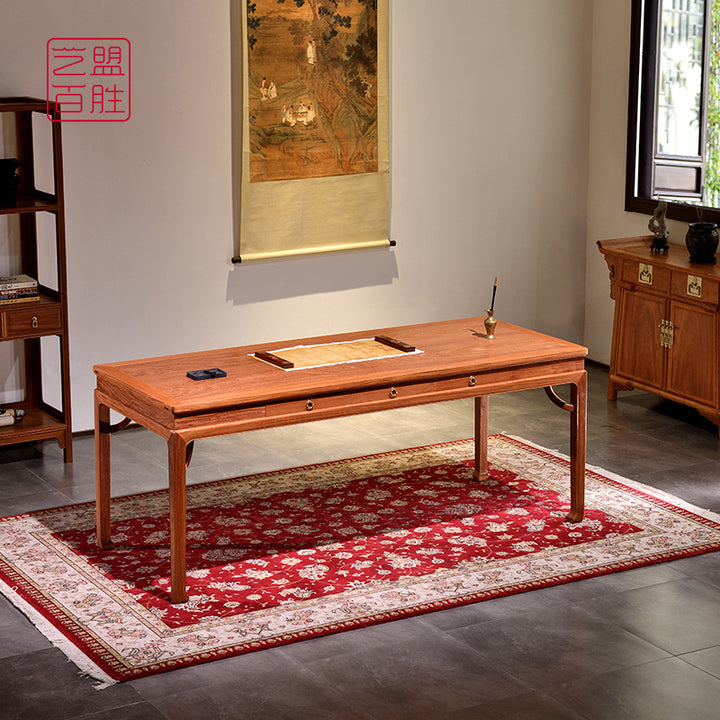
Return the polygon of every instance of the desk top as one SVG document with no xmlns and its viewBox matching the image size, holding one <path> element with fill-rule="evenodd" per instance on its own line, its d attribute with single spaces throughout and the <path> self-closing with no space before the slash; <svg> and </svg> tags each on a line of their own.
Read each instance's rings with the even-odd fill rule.
<svg viewBox="0 0 720 720">
<path fill-rule="evenodd" d="M 317 337 L 97 365 L 93 367 L 100 390 L 105 383 L 161 404 L 176 416 L 233 407 L 318 395 L 347 392 L 390 384 L 435 380 L 467 373 L 476 375 L 495 370 L 520 370 L 567 360 L 584 362 L 586 347 L 498 321 L 493 340 L 486 338 L 482 317 L 471 318 Z M 377 336 L 383 335 L 416 347 L 420 351 L 364 361 L 300 369 L 289 372 L 254 358 L 253 353 L 283 346 L 340 342 Z M 227 377 L 196 381 L 186 377 L 187 371 L 220 368 L 227 373 Z"/>
</svg>

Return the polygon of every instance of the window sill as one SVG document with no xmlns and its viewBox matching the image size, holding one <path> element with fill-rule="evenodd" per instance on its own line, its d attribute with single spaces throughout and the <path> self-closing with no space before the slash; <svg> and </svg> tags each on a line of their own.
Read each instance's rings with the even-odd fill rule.
<svg viewBox="0 0 720 720">
<path fill-rule="evenodd" d="M 666 217 L 670 219 L 684 221 L 690 223 L 699 221 L 698 210 L 702 212 L 702 220 L 706 222 L 712 222 L 717 223 L 720 227 L 720 209 L 701 206 L 694 206 L 677 202 L 668 201 Z M 645 214 L 650 216 L 654 213 L 659 201 L 647 198 L 640 198 L 634 197 L 626 200 L 625 208 L 627 211 Z"/>
</svg>

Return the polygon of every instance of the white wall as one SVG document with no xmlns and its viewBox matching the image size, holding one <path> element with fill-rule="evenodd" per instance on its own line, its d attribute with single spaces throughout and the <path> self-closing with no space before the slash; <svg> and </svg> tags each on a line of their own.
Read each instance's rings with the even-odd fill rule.
<svg viewBox="0 0 720 720">
<path fill-rule="evenodd" d="M 480 314 L 488 304 L 493 276 L 499 276 L 497 317 L 581 342 L 584 323 L 592 0 L 391 0 L 392 194 L 391 236 L 399 244 L 393 249 L 233 266 L 231 156 L 229 0 L 0 0 L 0 95 L 45 95 L 45 44 L 50 37 L 127 36 L 133 49 L 132 118 L 128 123 L 81 123 L 64 125 L 71 353 L 74 430 L 92 428 L 93 363 L 331 332 Z M 0 358 L 0 389 L 11 374 Z"/>
<path fill-rule="evenodd" d="M 593 4 L 593 47 L 592 60 L 589 181 L 585 328 L 584 343 L 588 346 L 590 358 L 609 364 L 614 304 L 609 295 L 610 290 L 608 268 L 595 243 L 601 239 L 649 234 L 648 226 L 649 216 L 643 214 L 624 212 L 624 203 L 627 139 L 631 6 L 629 0 L 599 0 Z M 687 224 L 669 220 L 670 242 L 683 244 Z"/>
</svg>

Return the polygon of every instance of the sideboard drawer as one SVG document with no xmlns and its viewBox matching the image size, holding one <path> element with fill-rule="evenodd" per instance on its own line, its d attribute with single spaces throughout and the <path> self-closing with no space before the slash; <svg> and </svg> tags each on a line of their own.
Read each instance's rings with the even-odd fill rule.
<svg viewBox="0 0 720 720">
<path fill-rule="evenodd" d="M 645 263 L 624 259 L 623 261 L 622 280 L 640 287 L 650 288 L 658 292 L 667 293 L 670 288 L 670 271 L 666 268 L 655 265 L 651 262 Z"/>
<path fill-rule="evenodd" d="M 2 321 L 3 337 L 7 339 L 47 335 L 57 333 L 62 330 L 61 308 L 59 306 L 38 307 L 19 310 L 3 311 Z"/>
<path fill-rule="evenodd" d="M 719 286 L 718 281 L 705 277 L 696 276 L 689 272 L 672 271 L 671 290 L 672 294 L 680 298 L 697 300 L 711 304 L 717 304 L 719 300 Z"/>
</svg>

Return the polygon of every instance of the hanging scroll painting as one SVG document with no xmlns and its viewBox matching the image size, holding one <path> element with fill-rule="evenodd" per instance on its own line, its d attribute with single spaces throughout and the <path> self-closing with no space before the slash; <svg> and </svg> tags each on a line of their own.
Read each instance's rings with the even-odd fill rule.
<svg viewBox="0 0 720 720">
<path fill-rule="evenodd" d="M 235 97 L 236 143 L 241 156 L 235 179 L 239 185 L 238 262 L 376 246 L 389 246 L 389 179 L 388 0 L 240 0 L 243 7 L 237 10 L 234 24 L 241 23 L 243 36 L 234 35 L 234 61 L 241 103 Z"/>
</svg>

